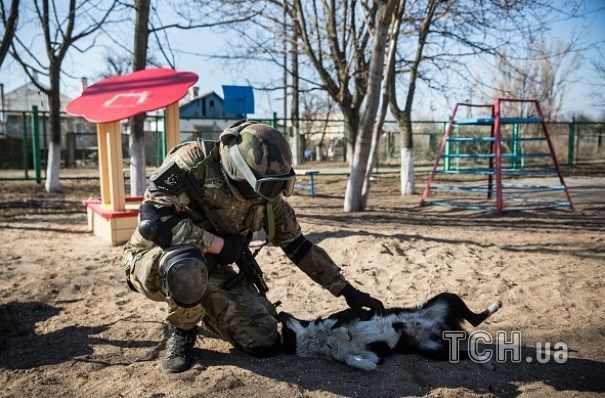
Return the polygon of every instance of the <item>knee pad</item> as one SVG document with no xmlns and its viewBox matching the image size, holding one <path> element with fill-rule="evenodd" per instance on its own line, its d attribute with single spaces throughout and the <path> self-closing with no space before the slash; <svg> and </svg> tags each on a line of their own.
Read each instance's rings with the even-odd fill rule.
<svg viewBox="0 0 605 398">
<path fill-rule="evenodd" d="M 198 249 L 191 247 L 183 250 L 176 250 L 168 255 L 164 258 L 160 267 L 160 274 L 166 295 L 181 307 L 189 308 L 199 304 L 206 290 L 208 282 L 208 272 L 206 264 Z"/>
</svg>

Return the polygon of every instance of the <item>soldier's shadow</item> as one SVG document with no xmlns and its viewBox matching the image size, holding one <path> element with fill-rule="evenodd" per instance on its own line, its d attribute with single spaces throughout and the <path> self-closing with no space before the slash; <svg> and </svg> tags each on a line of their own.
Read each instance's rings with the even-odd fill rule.
<svg viewBox="0 0 605 398">
<path fill-rule="evenodd" d="M 93 336 L 109 329 L 109 325 L 87 326 L 76 326 L 72 325 L 46 333 L 36 333 L 36 324 L 59 314 L 61 309 L 41 302 L 10 302 L 0 306 L 0 368 L 17 369 L 26 369 L 65 362 L 80 357 L 91 355 L 95 344 L 109 344 L 117 346 L 132 346 L 133 342 L 106 339 Z M 157 347 L 157 342 L 151 341 L 139 341 L 134 345 L 144 347 Z"/>
<path fill-rule="evenodd" d="M 564 363 L 557 363 L 552 360 L 548 363 L 536 363 L 536 348 L 523 346 L 522 351 L 523 362 L 515 363 L 510 361 L 496 364 L 495 370 L 488 370 L 480 364 L 467 361 L 456 363 L 434 361 L 415 355 L 398 355 L 387 358 L 377 370 L 368 372 L 357 370 L 343 364 L 320 359 L 307 359 L 286 355 L 263 359 L 253 358 L 236 350 L 226 353 L 222 353 L 200 349 L 196 349 L 197 362 L 209 371 L 214 367 L 229 365 L 246 369 L 265 377 L 297 385 L 306 390 L 329 392 L 345 396 L 383 396 L 394 397 L 429 394 L 433 390 L 443 388 L 457 388 L 482 394 L 488 393 L 498 396 L 515 396 L 522 393 L 524 385 L 528 383 L 542 383 L 557 391 L 580 392 L 605 392 L 605 363 L 588 359 L 570 358 Z M 533 363 L 528 363 L 524 360 L 530 355 L 534 358 Z"/>
</svg>

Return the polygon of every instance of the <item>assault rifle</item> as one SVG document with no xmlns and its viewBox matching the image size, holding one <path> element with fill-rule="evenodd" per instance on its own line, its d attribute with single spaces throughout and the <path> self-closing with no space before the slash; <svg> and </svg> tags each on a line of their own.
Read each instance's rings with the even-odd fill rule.
<svg viewBox="0 0 605 398">
<path fill-rule="evenodd" d="M 266 294 L 269 289 L 263 279 L 263 273 L 255 258 L 262 247 L 258 249 L 253 254 L 248 247 L 245 247 L 241 257 L 236 263 L 239 269 L 238 274 L 224 283 L 223 288 L 230 289 L 245 280 L 246 280 L 254 285 L 262 296 L 266 298 Z"/>
</svg>

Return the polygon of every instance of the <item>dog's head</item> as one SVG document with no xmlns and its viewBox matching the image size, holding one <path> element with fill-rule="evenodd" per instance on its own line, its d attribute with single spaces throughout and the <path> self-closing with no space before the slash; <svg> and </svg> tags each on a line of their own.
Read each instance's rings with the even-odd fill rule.
<svg viewBox="0 0 605 398">
<path fill-rule="evenodd" d="M 278 316 L 279 320 L 282 324 L 282 341 L 284 352 L 302 357 L 313 358 L 318 357 L 336 359 L 344 362 L 354 367 L 365 370 L 371 370 L 376 368 L 380 360 L 376 354 L 362 348 L 346 326 L 338 326 L 335 318 L 319 318 L 313 321 L 300 320 L 285 312 L 281 312 Z"/>
<path fill-rule="evenodd" d="M 306 328 L 309 323 L 308 321 L 300 320 L 288 313 L 284 312 L 280 312 L 278 315 L 278 319 L 282 325 L 282 343 L 284 351 L 288 354 L 297 355 L 297 343 L 304 340 L 306 335 Z"/>
<path fill-rule="evenodd" d="M 324 319 L 320 318 L 312 321 L 298 319 L 288 313 L 280 312 L 278 318 L 282 325 L 282 341 L 284 352 L 304 357 L 314 357 L 320 354 L 326 354 L 337 349 L 339 342 L 350 342 L 352 338 L 351 335 L 346 327 L 341 327 L 335 328 L 337 320 L 328 318 Z"/>
</svg>

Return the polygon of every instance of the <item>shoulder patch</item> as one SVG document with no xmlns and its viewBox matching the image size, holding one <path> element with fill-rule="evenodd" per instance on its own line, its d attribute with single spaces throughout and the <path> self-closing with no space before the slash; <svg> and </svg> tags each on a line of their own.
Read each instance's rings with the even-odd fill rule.
<svg viewBox="0 0 605 398">
<path fill-rule="evenodd" d="M 184 186 L 179 176 L 181 171 L 178 165 L 174 161 L 166 163 L 150 176 L 149 190 L 152 192 L 157 191 L 161 191 L 177 195 L 184 191 Z"/>
</svg>

